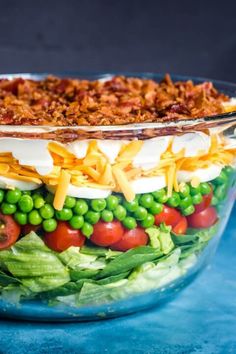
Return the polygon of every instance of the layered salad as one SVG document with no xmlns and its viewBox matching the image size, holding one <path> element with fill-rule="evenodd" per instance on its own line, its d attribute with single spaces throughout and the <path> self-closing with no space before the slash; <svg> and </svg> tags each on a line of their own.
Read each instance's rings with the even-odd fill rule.
<svg viewBox="0 0 236 354">
<path fill-rule="evenodd" d="M 170 127 L 184 121 L 195 121 L 200 118 L 221 115 L 236 110 L 236 100 L 218 92 L 210 81 L 195 85 L 192 81 L 173 82 L 168 74 L 162 81 L 118 76 L 96 81 L 50 77 L 37 81 L 20 78 L 0 80 L 0 292 L 3 299 L 16 302 L 27 299 L 37 299 L 55 304 L 60 303 L 76 306 L 104 303 L 154 289 L 160 289 L 185 275 L 196 263 L 209 242 L 217 234 L 227 199 L 233 190 L 235 179 L 236 144 L 234 139 L 225 134 L 226 126 L 178 131 L 174 133 Z M 135 135 L 135 129 L 151 123 L 168 124 L 164 134 L 158 134 L 158 129 L 147 128 L 144 135 Z M 50 135 L 50 131 L 56 127 L 59 133 Z"/>
</svg>

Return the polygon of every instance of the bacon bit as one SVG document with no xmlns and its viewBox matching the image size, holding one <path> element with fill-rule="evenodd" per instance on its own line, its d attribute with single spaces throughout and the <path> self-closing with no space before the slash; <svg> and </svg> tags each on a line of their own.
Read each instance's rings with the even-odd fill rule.
<svg viewBox="0 0 236 354">
<path fill-rule="evenodd" d="M 192 81 L 180 82 L 173 82 L 170 76 L 166 75 L 160 83 L 148 79 L 132 78 L 117 76 L 105 82 L 74 79 L 62 79 L 50 76 L 40 81 L 36 81 L 19 78 L 10 80 L 0 79 L 0 125 L 6 124 L 17 125 L 47 125 L 70 126 L 84 125 L 88 126 L 111 125 L 118 125 L 136 123 L 173 121 L 181 119 L 193 119 L 198 117 L 215 115 L 225 112 L 222 102 L 227 101 L 228 97 L 218 92 L 210 81 L 195 85 Z"/>
</svg>

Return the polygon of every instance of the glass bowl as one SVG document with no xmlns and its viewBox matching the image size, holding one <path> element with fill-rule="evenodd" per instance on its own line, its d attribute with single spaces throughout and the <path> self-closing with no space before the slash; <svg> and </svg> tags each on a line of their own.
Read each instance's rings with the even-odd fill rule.
<svg viewBox="0 0 236 354">
<path fill-rule="evenodd" d="M 161 123 L 147 123 L 118 126 L 80 126 L 76 127 L 38 126 L 22 126 L 0 125 L 0 188 L 5 188 L 14 193 L 3 192 L 6 204 L 23 205 L 21 214 L 30 213 L 31 209 L 17 198 L 31 199 L 38 213 L 34 219 L 40 216 L 50 232 L 47 238 L 36 229 L 20 238 L 9 248 L 0 251 L 0 285 L 1 289 L 0 314 L 6 317 L 46 321 L 79 321 L 101 319 L 127 314 L 160 304 L 172 297 L 193 280 L 199 272 L 205 268 L 215 251 L 226 225 L 235 200 L 236 168 L 235 164 L 236 150 L 235 130 L 236 112 L 230 112 L 221 115 Z M 53 227 L 47 220 L 52 217 L 55 212 L 58 219 L 71 228 L 78 231 L 76 244 L 62 251 L 60 242 L 56 245 L 51 243 Z M 4 161 L 11 165 L 13 157 L 18 161 L 18 171 L 23 165 L 28 172 L 28 179 L 19 179 L 17 183 L 6 177 Z M 236 97 L 236 85 L 218 81 L 211 80 L 218 90 L 232 97 Z M 114 74 L 63 74 L 59 77 L 75 77 L 93 80 L 109 80 Z M 15 74 L 0 76 L 6 78 L 22 77 L 40 81 L 47 74 Z M 124 75 L 159 80 L 163 75 L 145 73 Z M 174 76 L 173 81 L 190 79 L 201 84 L 206 79 Z M 63 212 L 51 210 L 56 198 L 58 205 L 65 202 Z M 75 169 L 68 183 L 61 169 Z M 42 186 L 35 175 L 36 171 L 41 176 L 48 189 Z M 68 230 L 61 228 L 60 235 L 65 239 Z M 23 192 L 19 197 L 13 187 L 21 188 Z M 81 229 L 86 237 L 85 245 L 81 240 Z M 23 224 L 22 215 L 18 215 L 16 220 Z M 49 169 L 52 163 L 57 167 L 51 173 Z M 103 181 L 100 189 L 95 181 Z M 108 242 L 105 236 L 114 240 Z M 29 189 L 37 189 L 32 194 Z M 64 186 L 67 182 L 66 196 Z"/>
</svg>

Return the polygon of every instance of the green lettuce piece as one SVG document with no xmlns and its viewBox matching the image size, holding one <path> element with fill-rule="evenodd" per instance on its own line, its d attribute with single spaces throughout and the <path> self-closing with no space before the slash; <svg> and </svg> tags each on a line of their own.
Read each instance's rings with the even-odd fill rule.
<svg viewBox="0 0 236 354">
<path fill-rule="evenodd" d="M 138 266 L 146 262 L 154 260 L 160 258 L 163 254 L 162 252 L 149 246 L 141 246 L 136 248 L 135 248 L 120 254 L 120 255 L 110 261 L 102 271 L 97 275 L 96 279 L 99 279 L 114 275 L 115 275 L 129 271 Z"/>
<path fill-rule="evenodd" d="M 27 288 L 22 285 L 13 284 L 9 284 L 9 285 L 3 288 L 1 292 L 1 299 L 9 303 L 18 304 L 20 303 L 21 298 L 26 298 L 31 299 L 29 298 L 33 297 L 33 293 Z"/>
<path fill-rule="evenodd" d="M 160 259 L 156 265 L 154 262 L 148 262 L 139 266 L 128 278 L 120 279 L 113 277 L 114 281 L 107 284 L 105 283 L 93 282 L 84 282 L 80 292 L 72 295 L 58 297 L 57 300 L 71 306 L 79 306 L 93 304 L 109 303 L 114 300 L 119 300 L 131 295 L 151 290 L 165 285 L 170 282 L 175 280 L 180 276 L 185 273 L 190 264 L 185 261 L 185 265 L 181 266 L 179 262 L 181 252 L 180 248 L 173 250 L 172 255 Z M 190 263 L 193 264 L 193 258 Z"/>
<path fill-rule="evenodd" d="M 110 249 L 100 247 L 84 246 L 80 249 L 80 251 L 83 255 L 84 254 L 97 256 L 104 257 L 107 259 L 114 258 L 122 254 L 122 252 L 116 251 L 114 251 Z"/>
<path fill-rule="evenodd" d="M 7 274 L 6 274 L 2 271 L 0 271 L 0 286 L 5 287 L 3 286 L 8 286 L 10 284 L 19 284 L 20 282 L 19 280 Z"/>
<path fill-rule="evenodd" d="M 154 248 L 160 249 L 161 252 L 166 255 L 170 253 L 173 249 L 174 245 L 173 241 L 171 237 L 171 227 L 169 227 L 163 224 L 162 223 L 159 227 L 155 226 L 146 229 L 145 232 L 149 235 L 150 241 L 150 245 Z"/>
<path fill-rule="evenodd" d="M 81 269 L 92 270 L 103 269 L 106 265 L 105 259 L 101 257 L 99 259 L 97 255 L 94 255 L 84 254 L 80 252 L 80 248 L 78 247 L 71 246 L 71 247 L 64 251 L 58 255 L 61 261 L 70 268 L 73 269 Z"/>
<path fill-rule="evenodd" d="M 18 241 L 10 248 L 6 250 L 0 251 L 0 261 L 14 277 L 20 280 L 23 285 L 27 287 L 33 292 L 39 292 L 44 291 L 58 287 L 66 283 L 70 280 L 68 269 L 63 264 L 58 257 L 57 254 L 50 250 L 38 236 L 33 231 L 31 233 L 25 236 Z"/>
<path fill-rule="evenodd" d="M 91 279 L 95 277 L 99 272 L 99 269 L 70 269 L 70 277 L 72 281 L 77 281 L 83 279 Z"/>
</svg>

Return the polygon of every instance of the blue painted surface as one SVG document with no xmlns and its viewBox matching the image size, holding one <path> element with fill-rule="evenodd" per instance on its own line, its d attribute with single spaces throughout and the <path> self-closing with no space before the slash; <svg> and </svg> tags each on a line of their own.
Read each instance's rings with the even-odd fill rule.
<svg viewBox="0 0 236 354">
<path fill-rule="evenodd" d="M 82 323 L 36 323 L 11 321 L 2 319 L 0 323 L 0 353 L 48 353 L 56 351 L 62 353 L 132 353 L 158 354 L 167 353 L 225 353 L 236 353 L 236 222 L 236 207 L 235 207 L 228 226 L 225 232 L 217 253 L 210 267 L 204 271 L 194 283 L 180 293 L 176 299 L 160 307 L 141 313 L 120 318 L 94 322 Z"/>
</svg>

